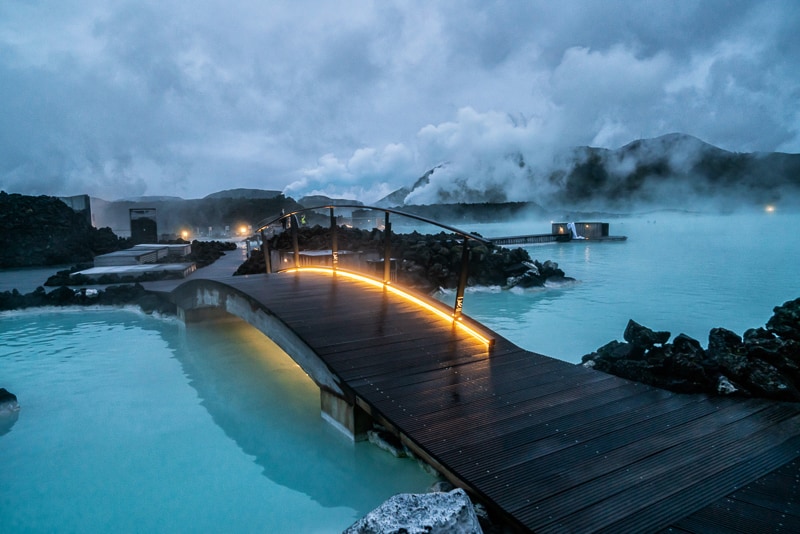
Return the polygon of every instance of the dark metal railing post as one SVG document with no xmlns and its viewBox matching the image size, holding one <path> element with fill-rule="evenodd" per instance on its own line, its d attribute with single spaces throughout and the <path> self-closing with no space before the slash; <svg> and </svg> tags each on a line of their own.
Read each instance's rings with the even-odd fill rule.
<svg viewBox="0 0 800 534">
<path fill-rule="evenodd" d="M 332 269 L 335 271 L 338 267 L 339 258 L 338 257 L 338 246 L 337 229 L 336 220 L 334 212 L 334 207 L 330 207 L 330 223 L 331 239 L 332 261 Z"/>
<path fill-rule="evenodd" d="M 262 244 L 261 246 L 264 257 L 265 263 L 265 268 L 266 274 L 270 274 L 272 272 L 271 263 L 271 254 L 269 248 L 269 244 L 263 229 L 260 233 L 261 237 Z"/>
<path fill-rule="evenodd" d="M 334 211 L 335 207 L 382 211 L 385 213 L 383 261 L 384 265 L 383 280 L 384 285 L 391 283 L 392 270 L 392 261 L 391 236 L 392 229 L 390 218 L 391 213 L 433 225 L 462 237 L 463 243 L 461 268 L 453 311 L 454 320 L 459 319 L 462 315 L 464 296 L 469 274 L 470 252 L 469 241 L 475 241 L 488 246 L 492 244 L 491 240 L 486 239 L 476 234 L 468 234 L 457 228 L 417 215 L 403 212 L 388 208 L 350 204 L 341 204 L 336 206 L 328 205 L 302 209 L 290 215 L 286 215 L 281 210 L 281 215 L 271 220 L 266 219 L 260 222 L 257 231 L 262 232 L 262 240 L 265 251 L 266 267 L 267 271 L 271 273 L 272 267 L 267 255 L 270 251 L 263 232 L 265 228 L 280 221 L 285 231 L 287 222 L 291 223 L 292 238 L 294 251 L 294 264 L 296 269 L 300 267 L 299 237 L 298 235 L 299 225 L 297 213 L 325 209 L 330 209 L 332 264 L 334 272 L 338 267 L 339 260 L 338 239 L 338 230 Z M 278 271 L 283 270 L 283 258 L 281 258 L 282 265 L 278 266 Z"/>
<path fill-rule="evenodd" d="M 294 255 L 294 264 L 295 268 L 300 268 L 300 255 L 299 250 L 298 231 L 299 223 L 296 215 L 294 213 L 291 217 L 291 228 L 293 245 Z"/>
<path fill-rule="evenodd" d="M 384 283 L 387 284 L 391 281 L 390 275 L 391 261 L 391 228 L 390 215 L 387 210 L 385 213 L 385 224 L 384 263 Z"/>
<path fill-rule="evenodd" d="M 457 319 L 461 316 L 463 306 L 464 294 L 468 278 L 469 258 L 470 253 L 469 246 L 469 239 L 464 237 L 462 252 L 461 266 L 461 270 L 457 289 L 453 316 Z"/>
</svg>

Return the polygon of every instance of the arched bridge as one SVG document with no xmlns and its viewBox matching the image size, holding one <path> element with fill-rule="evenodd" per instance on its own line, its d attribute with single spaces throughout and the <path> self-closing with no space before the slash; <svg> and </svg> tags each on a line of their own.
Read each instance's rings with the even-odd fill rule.
<svg viewBox="0 0 800 534">
<path fill-rule="evenodd" d="M 356 437 L 374 420 L 395 432 L 403 442 L 455 484 L 465 488 L 511 525 L 535 532 L 591 532 L 723 531 L 728 521 L 743 531 L 800 531 L 797 467 L 800 456 L 800 407 L 795 404 L 675 394 L 526 351 L 465 317 L 455 321 L 452 310 L 420 295 L 410 299 L 390 285 L 325 268 L 243 276 L 205 276 L 201 269 L 171 293 L 187 321 L 223 312 L 241 317 L 270 337 L 301 365 L 320 387 L 323 415 Z"/>
</svg>

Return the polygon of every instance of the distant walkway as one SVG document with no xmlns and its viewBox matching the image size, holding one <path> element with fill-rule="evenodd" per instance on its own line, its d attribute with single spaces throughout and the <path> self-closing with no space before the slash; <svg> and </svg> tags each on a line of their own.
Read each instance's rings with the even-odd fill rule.
<svg viewBox="0 0 800 534">
<path fill-rule="evenodd" d="M 218 307 L 247 318 L 258 312 L 279 321 L 323 361 L 349 400 L 395 432 L 413 450 L 455 483 L 485 501 L 494 512 L 522 529 L 540 532 L 685 532 L 764 527 L 769 531 L 800 532 L 797 461 L 800 456 L 800 406 L 795 404 L 675 394 L 529 352 L 494 334 L 496 342 L 491 348 L 389 292 L 357 280 L 310 272 L 231 277 L 221 263 L 216 271 L 200 269 L 172 295 L 187 306 Z M 154 290 L 167 291 L 181 282 L 146 284 Z"/>
<path fill-rule="evenodd" d="M 43 286 L 48 279 L 59 271 L 69 269 L 70 265 L 59 266 L 39 267 L 0 270 L 0 292 L 16 290 L 22 294 L 32 293 L 37 287 Z M 165 281 L 165 283 L 157 282 L 143 282 L 142 285 L 156 291 L 159 286 L 172 289 L 187 279 L 191 279 L 193 275 L 197 274 L 201 277 L 223 277 L 232 276 L 235 271 L 246 260 L 246 253 L 244 249 L 238 248 L 232 251 L 227 251 L 225 255 L 212 264 L 196 271 L 184 279 Z M 80 287 L 95 288 L 102 288 L 106 285 L 91 284 Z M 48 292 L 55 287 L 44 287 Z"/>
<path fill-rule="evenodd" d="M 162 292 L 168 293 L 186 281 L 194 279 L 222 279 L 233 278 L 234 273 L 242 263 L 246 261 L 247 258 L 245 249 L 237 248 L 236 250 L 228 251 L 213 263 L 205 267 L 196 270 L 185 278 L 150 282 L 141 282 L 142 286 L 151 291 Z"/>
</svg>

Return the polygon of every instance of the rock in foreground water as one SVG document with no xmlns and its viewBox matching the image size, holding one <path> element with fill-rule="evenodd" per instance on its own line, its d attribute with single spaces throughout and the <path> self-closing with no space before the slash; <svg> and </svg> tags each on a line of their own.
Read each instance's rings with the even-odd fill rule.
<svg viewBox="0 0 800 534">
<path fill-rule="evenodd" d="M 447 493 L 405 494 L 395 495 L 347 529 L 345 534 L 415 534 L 430 533 L 445 534 L 462 534 L 483 533 L 473 506 L 465 491 L 459 488 Z"/>
<path fill-rule="evenodd" d="M 6 413 L 10 413 L 19 411 L 19 406 L 18 401 L 16 395 L 15 395 L 4 388 L 0 388 L 0 415 Z"/>
</svg>

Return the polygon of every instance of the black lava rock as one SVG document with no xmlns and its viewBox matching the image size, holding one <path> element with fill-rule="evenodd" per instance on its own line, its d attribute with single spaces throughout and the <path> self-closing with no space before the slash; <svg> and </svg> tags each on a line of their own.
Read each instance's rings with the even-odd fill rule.
<svg viewBox="0 0 800 534">
<path fill-rule="evenodd" d="M 709 333 L 708 348 L 704 350 L 699 341 L 680 333 L 670 345 L 668 332 L 655 332 L 631 320 L 624 331 L 625 343 L 613 341 L 599 348 L 596 352 L 583 356 L 582 363 L 597 370 L 678 392 L 715 394 L 765 398 L 783 401 L 800 402 L 800 302 L 800 298 L 775 307 L 773 316 L 764 328 L 750 329 L 742 336 L 723 328 L 714 328 Z"/>
</svg>

